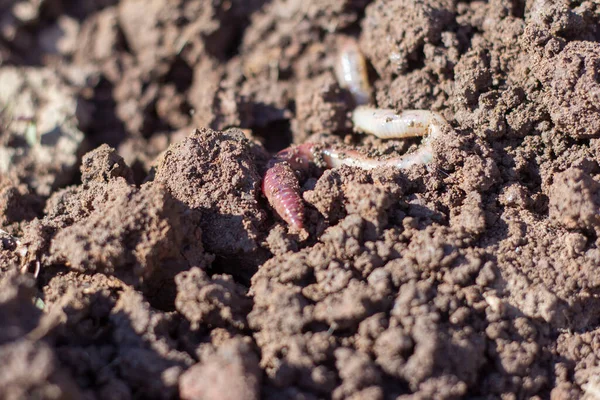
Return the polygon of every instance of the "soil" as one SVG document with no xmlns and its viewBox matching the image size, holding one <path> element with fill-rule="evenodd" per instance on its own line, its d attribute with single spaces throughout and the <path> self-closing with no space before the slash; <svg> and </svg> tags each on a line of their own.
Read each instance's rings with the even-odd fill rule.
<svg viewBox="0 0 600 400">
<path fill-rule="evenodd" d="M 317 2 L 290 0 L 189 1 L 185 0 L 0 0 L 0 366 L 0 399 L 354 399 L 598 399 L 600 387 L 600 4 L 592 0 L 324 0 Z M 369 64 L 375 104 L 380 107 L 432 109 L 441 112 L 453 127 L 434 143 L 433 163 L 404 170 L 315 169 L 300 185 L 306 208 L 306 232 L 296 233 L 275 215 L 260 191 L 262 175 L 272 152 L 309 140 L 355 146 L 372 155 L 386 157 L 412 150 L 419 140 L 381 140 L 351 132 L 352 96 L 337 84 L 332 70 L 340 42 L 355 37 Z"/>
</svg>

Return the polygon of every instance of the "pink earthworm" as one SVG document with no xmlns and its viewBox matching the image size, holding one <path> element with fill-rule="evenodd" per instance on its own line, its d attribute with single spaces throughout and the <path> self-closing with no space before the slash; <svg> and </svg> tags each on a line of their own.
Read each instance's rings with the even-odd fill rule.
<svg viewBox="0 0 600 400">
<path fill-rule="evenodd" d="M 358 107 L 353 115 L 356 129 L 364 132 L 371 133 L 383 138 L 403 138 L 427 135 L 417 151 L 397 157 L 378 159 L 366 156 L 355 150 L 343 149 L 311 143 L 306 143 L 285 149 L 276 154 L 269 163 L 263 180 L 262 189 L 270 204 L 281 218 L 297 230 L 303 230 L 304 206 L 300 193 L 300 187 L 296 172 L 307 173 L 310 163 L 329 168 L 335 168 L 344 165 L 368 170 L 380 167 L 389 167 L 405 169 L 415 165 L 429 163 L 433 158 L 432 143 L 448 125 L 444 118 L 436 112 L 421 110 L 408 110 L 398 114 L 391 110 L 386 110 Z"/>
<path fill-rule="evenodd" d="M 313 149 L 315 145 L 311 143 L 306 143 L 298 146 L 287 148 L 277 153 L 271 160 L 268 165 L 262 184 L 262 190 L 267 199 L 278 215 L 285 221 L 293 227 L 299 230 L 303 229 L 304 207 L 300 194 L 300 188 L 297 175 L 295 171 L 302 172 L 308 172 L 309 163 L 314 161 Z"/>
</svg>

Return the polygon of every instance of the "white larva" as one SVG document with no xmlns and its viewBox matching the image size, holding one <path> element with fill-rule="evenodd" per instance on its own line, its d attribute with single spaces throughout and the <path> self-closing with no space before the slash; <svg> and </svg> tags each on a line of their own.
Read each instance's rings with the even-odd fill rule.
<svg viewBox="0 0 600 400">
<path fill-rule="evenodd" d="M 407 137 L 426 136 L 431 139 L 437 136 L 442 127 L 447 124 L 446 120 L 437 112 L 424 110 L 405 110 L 399 113 L 392 109 L 380 109 L 369 107 L 357 107 L 352 114 L 352 120 L 356 131 L 372 134 L 382 139 L 403 138 Z"/>
<path fill-rule="evenodd" d="M 335 66 L 335 72 L 337 80 L 340 86 L 349 90 L 353 97 L 356 105 L 370 104 L 371 100 L 371 87 L 369 82 L 367 66 L 365 59 L 358 46 L 355 40 L 350 38 L 345 38 L 341 44 Z"/>
<path fill-rule="evenodd" d="M 382 109 L 362 106 L 356 108 L 351 115 L 356 131 L 372 134 L 383 139 L 406 138 L 424 136 L 423 142 L 416 151 L 405 155 L 384 160 L 376 160 L 363 156 L 356 152 L 351 153 L 338 152 L 328 155 L 331 159 L 330 163 L 337 165 L 346 165 L 359 167 L 365 169 L 371 169 L 383 166 L 391 166 L 396 168 L 403 169 L 419 164 L 428 164 L 433 158 L 432 142 L 439 137 L 445 127 L 449 129 L 449 125 L 443 116 L 437 112 L 424 110 L 406 110 L 399 113 L 391 109 Z"/>
</svg>

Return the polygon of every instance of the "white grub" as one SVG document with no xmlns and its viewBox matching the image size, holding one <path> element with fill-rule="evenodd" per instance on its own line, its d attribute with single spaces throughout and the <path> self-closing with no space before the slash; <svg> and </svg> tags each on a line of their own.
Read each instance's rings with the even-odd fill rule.
<svg viewBox="0 0 600 400">
<path fill-rule="evenodd" d="M 344 38 L 341 43 L 335 65 L 335 73 L 340 87 L 344 88 L 349 90 L 353 97 L 356 105 L 362 105 L 371 103 L 371 87 L 369 81 L 367 65 L 364 57 L 355 40 L 351 38 Z"/>
<path fill-rule="evenodd" d="M 346 151 L 327 148 L 323 152 L 327 164 L 331 167 L 345 165 L 357 167 L 364 169 L 371 169 L 381 167 L 392 167 L 402 169 L 410 168 L 414 165 L 426 164 L 432 161 L 433 155 L 432 142 L 439 137 L 443 129 L 449 125 L 439 113 L 425 110 L 408 110 L 398 113 L 390 109 L 379 109 L 368 107 L 358 107 L 352 114 L 355 130 L 368 133 L 384 139 L 426 136 L 420 147 L 414 152 L 398 157 L 380 160 L 367 157 L 355 151 Z"/>
<path fill-rule="evenodd" d="M 383 139 L 401 138 L 421 136 L 427 136 L 432 139 L 436 137 L 440 134 L 442 127 L 448 125 L 445 119 L 438 112 L 423 110 L 406 110 L 399 113 L 392 109 L 380 109 L 369 107 L 357 107 L 352 114 L 352 120 L 356 131 L 372 134 Z"/>
</svg>

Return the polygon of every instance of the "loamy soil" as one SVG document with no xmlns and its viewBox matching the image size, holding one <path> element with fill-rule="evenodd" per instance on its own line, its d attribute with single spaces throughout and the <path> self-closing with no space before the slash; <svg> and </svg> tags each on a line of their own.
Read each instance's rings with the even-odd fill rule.
<svg viewBox="0 0 600 400">
<path fill-rule="evenodd" d="M 0 0 L 0 399 L 353 399 L 550 398 L 555 399 L 600 398 L 600 6 L 596 0 L 323 0 L 314 2 L 299 0 Z M 259 188 L 269 155 L 293 143 L 309 140 L 343 143 L 384 158 L 412 150 L 419 141 L 385 141 L 351 133 L 351 96 L 337 84 L 333 72 L 337 46 L 349 36 L 356 38 L 369 63 L 375 102 L 378 107 L 433 109 L 442 113 L 453 127 L 434 146 L 434 162 L 402 171 L 383 169 L 366 172 L 347 167 L 314 173 L 302 182 L 308 234 L 297 234 L 273 214 Z"/>
</svg>

